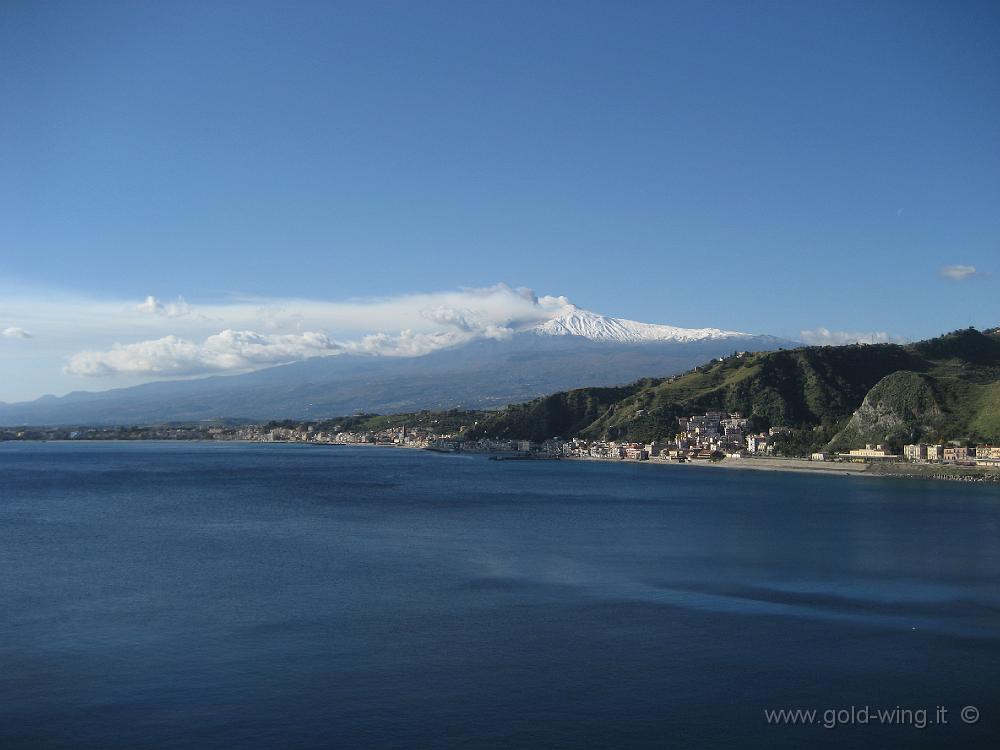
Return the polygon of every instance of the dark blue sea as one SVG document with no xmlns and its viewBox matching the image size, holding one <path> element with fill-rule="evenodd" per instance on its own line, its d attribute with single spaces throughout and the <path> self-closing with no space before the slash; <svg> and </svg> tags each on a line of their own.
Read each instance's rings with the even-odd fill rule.
<svg viewBox="0 0 1000 750">
<path fill-rule="evenodd" d="M 1000 486 L 717 470 L 710 468 L 568 462 L 508 462 L 396 449 L 207 443 L 0 443 L 0 748 L 603 748 L 1000 747 Z M 767 711 L 816 710 L 807 726 L 769 721 Z"/>
</svg>

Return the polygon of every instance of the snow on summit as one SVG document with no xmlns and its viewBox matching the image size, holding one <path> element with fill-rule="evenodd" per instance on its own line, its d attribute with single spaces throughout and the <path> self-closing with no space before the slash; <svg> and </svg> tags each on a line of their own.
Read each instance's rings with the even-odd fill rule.
<svg viewBox="0 0 1000 750">
<path fill-rule="evenodd" d="M 567 304 L 557 316 L 535 326 L 531 330 L 540 335 L 568 335 L 581 336 L 591 340 L 624 343 L 641 343 L 659 341 L 689 342 L 747 336 L 750 334 L 711 328 L 684 328 L 667 325 L 651 324 L 601 315 Z"/>
</svg>

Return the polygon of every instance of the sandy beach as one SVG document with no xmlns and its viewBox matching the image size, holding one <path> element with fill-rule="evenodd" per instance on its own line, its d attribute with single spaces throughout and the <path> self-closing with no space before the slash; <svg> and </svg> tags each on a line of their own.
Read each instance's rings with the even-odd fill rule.
<svg viewBox="0 0 1000 750">
<path fill-rule="evenodd" d="M 727 458 L 716 461 L 663 462 L 655 459 L 639 462 L 625 462 L 657 466 L 668 465 L 682 467 L 761 471 L 789 472 L 849 476 L 860 476 L 905 479 L 929 479 L 959 481 L 1000 482 L 1000 471 L 980 467 L 927 464 L 894 463 L 872 464 L 845 462 L 820 462 L 802 458 L 747 457 L 743 458 Z M 563 460 L 596 461 L 608 461 L 603 459 L 580 457 Z"/>
<path fill-rule="evenodd" d="M 643 461 L 634 461 L 622 460 L 621 463 L 639 463 L 652 466 L 670 466 L 686 468 L 719 468 L 735 470 L 775 471 L 788 472 L 817 473 L 846 476 L 864 474 L 871 467 L 867 464 L 851 463 L 816 462 L 807 459 L 793 458 L 755 458 L 738 459 L 728 458 L 717 461 L 689 461 L 681 463 L 676 461 L 662 461 L 655 459 Z M 609 459 L 586 457 L 572 457 L 561 459 L 574 461 L 617 462 Z"/>
<path fill-rule="evenodd" d="M 870 467 L 868 464 L 856 463 L 843 463 L 812 461 L 804 458 L 776 458 L 757 457 L 753 458 L 726 458 L 719 461 L 698 461 L 686 462 L 683 466 L 709 466 L 715 468 L 731 469 L 813 473 L 820 473 L 845 476 L 865 474 Z"/>
</svg>

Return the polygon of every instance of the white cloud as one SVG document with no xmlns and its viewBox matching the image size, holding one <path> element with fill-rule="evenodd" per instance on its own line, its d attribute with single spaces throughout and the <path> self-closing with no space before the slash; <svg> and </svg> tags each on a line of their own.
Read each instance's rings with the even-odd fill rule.
<svg viewBox="0 0 1000 750">
<path fill-rule="evenodd" d="M 140 302 L 133 300 L 100 300 L 41 288 L 28 292 L 16 286 L 0 284 L 0 318 L 16 318 L 23 327 L 53 342 L 75 342 L 78 348 L 108 347 L 114 341 L 128 342 L 172 336 L 197 341 L 225 329 L 288 333 L 322 331 L 338 337 L 356 339 L 373 333 L 403 331 L 428 332 L 465 326 L 475 330 L 487 330 L 489 326 L 514 327 L 540 322 L 556 315 L 565 298 L 537 297 L 530 289 L 517 289 L 501 284 L 490 287 L 388 297 L 337 301 L 288 298 L 231 297 L 220 301 L 190 303 L 181 297 L 170 303 L 151 296 Z"/>
<path fill-rule="evenodd" d="M 888 343 L 895 338 L 883 331 L 856 332 L 840 331 L 832 331 L 822 327 L 811 330 L 800 330 L 800 337 L 806 343 L 812 345 L 840 345 L 856 343 Z"/>
<path fill-rule="evenodd" d="M 514 333 L 513 329 L 506 325 L 499 324 L 492 321 L 481 313 L 467 309 L 458 310 L 454 308 L 440 306 L 435 308 L 421 311 L 421 315 L 428 320 L 443 325 L 455 328 L 459 331 L 478 337 L 497 339 L 505 339 Z"/>
<path fill-rule="evenodd" d="M 307 332 L 299 334 L 263 334 L 251 331 L 224 330 L 197 343 L 171 335 L 160 338 L 125 345 L 117 344 L 105 351 L 88 350 L 73 354 L 65 368 L 65 373 L 90 377 L 120 374 L 147 376 L 189 376 L 222 372 L 238 372 L 317 357 L 353 354 L 399 357 L 419 356 L 480 338 L 503 339 L 513 334 L 512 329 L 491 324 L 474 325 L 453 322 L 454 329 L 431 332 L 415 332 L 407 328 L 395 335 L 381 332 L 342 342 L 335 341 L 323 332 Z"/>
<path fill-rule="evenodd" d="M 164 304 L 155 297 L 151 295 L 146 297 L 145 301 L 133 307 L 136 311 L 152 315 L 157 315 L 169 318 L 183 317 L 191 314 L 191 310 L 190 306 L 183 298 L 179 296 L 176 301 Z"/>
<path fill-rule="evenodd" d="M 3 328 L 2 335 L 7 338 L 26 339 L 32 338 L 32 334 L 21 327 L 12 326 L 4 329 Z"/>
<path fill-rule="evenodd" d="M 201 344 L 171 336 L 125 345 L 117 344 L 108 351 L 83 351 L 72 356 L 65 369 L 70 375 L 101 376 L 119 373 L 138 375 L 171 376 L 187 376 L 214 372 L 250 370 L 257 366 L 277 364 L 339 353 L 342 348 L 322 333 L 310 332 L 302 334 L 265 335 L 249 331 L 226 330 L 206 338 Z"/>
<path fill-rule="evenodd" d="M 955 281 L 960 281 L 977 276 L 982 275 L 975 266 L 969 265 L 949 265 L 941 268 L 940 271 L 941 276 L 947 279 Z"/>
<path fill-rule="evenodd" d="M 64 369 L 67 374 L 87 376 L 127 375 L 148 377 L 185 376 L 223 372 L 237 372 L 315 357 L 351 354 L 404 357 L 421 355 L 478 339 L 506 339 L 518 330 L 554 317 L 570 303 L 565 297 L 539 297 L 531 290 L 499 284 L 492 287 L 373 300 L 330 302 L 303 300 L 251 300 L 193 307 L 182 300 L 165 305 L 152 296 L 133 308 L 146 314 L 138 321 L 115 314 L 106 307 L 100 316 L 110 328 L 112 322 L 121 326 L 117 341 L 127 340 L 127 332 L 140 333 L 132 342 L 92 347 L 71 355 Z M 159 336 L 140 335 L 159 330 Z"/>
</svg>

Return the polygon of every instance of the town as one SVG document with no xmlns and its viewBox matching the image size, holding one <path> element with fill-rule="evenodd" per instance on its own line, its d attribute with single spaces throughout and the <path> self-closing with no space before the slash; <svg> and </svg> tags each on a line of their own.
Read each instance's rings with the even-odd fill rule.
<svg viewBox="0 0 1000 750">
<path fill-rule="evenodd" d="M 468 425 L 454 423 L 456 418 L 441 423 L 428 413 L 420 426 L 393 425 L 379 429 L 360 429 L 350 424 L 356 417 L 343 424 L 333 421 L 314 423 L 273 423 L 254 425 L 153 426 L 68 428 L 29 428 L 0 430 L 0 440 L 196 440 L 337 445 L 391 446 L 445 452 L 484 453 L 510 459 L 570 459 L 615 461 L 712 462 L 774 457 L 782 435 L 788 435 L 790 428 L 778 426 L 764 431 L 749 431 L 750 419 L 736 412 L 711 411 L 678 419 L 678 432 L 667 438 L 644 443 L 580 438 L 555 438 L 540 442 L 514 439 L 468 438 L 464 435 L 475 423 L 476 413 L 461 413 L 474 421 Z M 1000 446 L 989 445 L 925 444 L 905 444 L 900 454 L 879 443 L 838 453 L 817 451 L 809 457 L 812 462 L 845 462 L 871 464 L 898 463 L 933 464 L 1000 469 Z"/>
<path fill-rule="evenodd" d="M 663 462 L 714 461 L 774 456 L 777 437 L 791 432 L 789 427 L 772 427 L 765 432 L 748 432 L 749 419 L 739 413 L 711 411 L 678 419 L 678 432 L 669 439 L 643 443 L 573 438 L 565 439 L 554 438 L 537 444 L 527 440 L 489 439 L 470 440 L 463 438 L 464 426 L 450 434 L 438 434 L 427 428 L 392 427 L 381 430 L 354 431 L 331 429 L 323 431 L 312 425 L 284 427 L 248 426 L 215 438 L 269 442 L 290 442 L 383 445 L 451 452 L 513 454 L 519 457 L 592 459 L 618 461 L 659 461 Z M 840 453 L 818 452 L 809 456 L 812 461 L 866 463 L 904 462 L 1000 468 L 1000 445 L 965 446 L 934 444 L 907 444 L 900 455 L 878 443 Z"/>
</svg>

